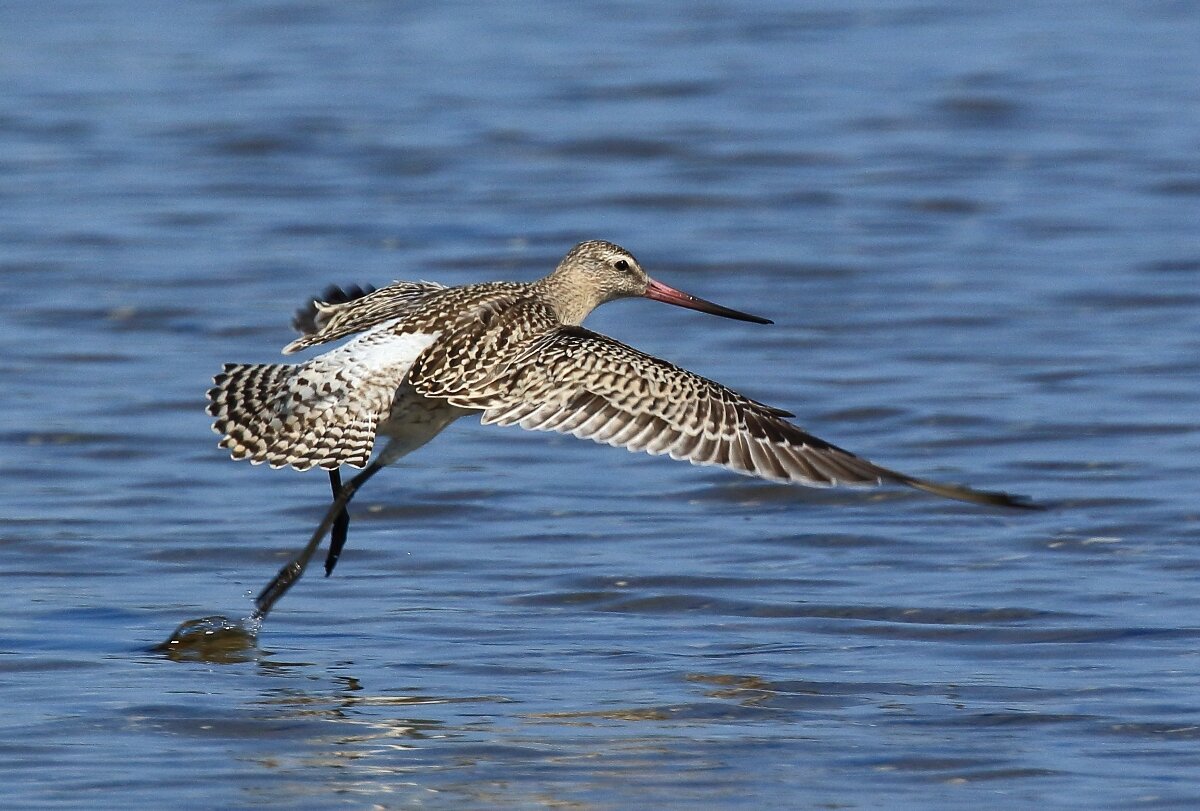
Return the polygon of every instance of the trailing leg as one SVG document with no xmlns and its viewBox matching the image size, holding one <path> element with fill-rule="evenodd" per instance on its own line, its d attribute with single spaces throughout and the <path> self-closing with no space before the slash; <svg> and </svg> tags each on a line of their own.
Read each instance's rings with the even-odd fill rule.
<svg viewBox="0 0 1200 811">
<path fill-rule="evenodd" d="M 381 457 L 354 477 L 340 489 L 326 513 L 306 545 L 281 568 L 277 574 L 258 595 L 255 601 L 256 607 L 253 618 L 260 621 L 265 618 L 275 604 L 301 576 L 326 533 L 330 531 L 345 512 L 347 506 L 357 491 L 365 482 L 386 465 L 386 457 Z"/>
</svg>

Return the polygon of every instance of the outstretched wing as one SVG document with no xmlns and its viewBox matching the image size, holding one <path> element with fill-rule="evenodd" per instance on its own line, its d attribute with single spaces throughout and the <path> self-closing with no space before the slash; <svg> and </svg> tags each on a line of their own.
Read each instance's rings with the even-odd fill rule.
<svg viewBox="0 0 1200 811">
<path fill-rule="evenodd" d="M 715 465 L 770 480 L 822 487 L 836 485 L 869 486 L 891 480 L 951 498 L 988 504 L 1025 506 L 1007 495 L 924 481 L 876 465 L 808 433 L 785 419 L 792 415 L 753 400 L 715 382 L 586 329 L 567 326 L 549 332 L 528 346 L 500 377 L 487 385 L 479 398 L 458 404 L 483 409 L 483 424 L 517 425 L 530 430 L 553 431 L 702 465 Z"/>
<path fill-rule="evenodd" d="M 784 419 L 789 414 L 746 397 L 718 383 L 581 327 L 561 327 L 533 343 L 503 377 L 487 388 L 494 393 L 482 407 L 484 424 L 518 425 L 529 430 L 555 431 L 655 455 L 664 454 L 699 465 L 720 465 L 744 474 L 823 487 L 838 484 L 878 484 L 890 473 L 808 433 Z"/>
<path fill-rule="evenodd" d="M 294 314 L 292 326 L 303 335 L 283 348 L 283 354 L 290 354 L 360 332 L 378 324 L 407 315 L 445 288 L 437 283 L 398 281 L 377 290 L 372 287 L 351 286 L 346 288 L 331 286 L 324 291 L 321 299 L 314 299 Z"/>
</svg>

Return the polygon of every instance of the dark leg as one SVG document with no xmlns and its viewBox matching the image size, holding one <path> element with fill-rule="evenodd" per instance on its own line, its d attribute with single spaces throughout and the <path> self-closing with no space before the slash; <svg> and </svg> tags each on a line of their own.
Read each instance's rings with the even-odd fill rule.
<svg viewBox="0 0 1200 811">
<path fill-rule="evenodd" d="M 330 545 L 324 567 L 326 576 L 330 575 L 335 567 L 346 542 L 350 517 L 347 509 L 344 508 L 337 517 L 332 528 Z M 330 471 L 329 476 L 333 496 L 335 500 L 342 488 L 340 468 Z"/>
<path fill-rule="evenodd" d="M 378 459 L 340 489 L 326 513 L 304 548 L 294 556 L 282 567 L 274 578 L 260 593 L 255 600 L 256 609 L 252 618 L 257 621 L 263 620 L 275 604 L 302 575 L 311 558 L 325 536 L 334 526 L 359 488 L 387 463 Z"/>
</svg>

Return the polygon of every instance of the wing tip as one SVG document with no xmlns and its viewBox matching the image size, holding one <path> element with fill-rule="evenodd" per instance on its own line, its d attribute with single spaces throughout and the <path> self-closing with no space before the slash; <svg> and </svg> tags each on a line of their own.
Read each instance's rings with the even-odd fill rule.
<svg viewBox="0 0 1200 811">
<path fill-rule="evenodd" d="M 949 499 L 988 506 L 1029 511 L 1046 511 L 1050 505 L 1035 501 L 1028 496 L 998 491 L 980 490 L 961 485 L 945 484 L 907 476 L 900 475 L 895 478 L 905 485 Z"/>
<path fill-rule="evenodd" d="M 360 299 L 376 291 L 375 287 L 369 284 L 363 285 L 354 284 L 343 286 L 331 284 L 317 297 L 311 298 L 306 305 L 295 311 L 291 323 L 294 330 L 305 336 L 319 332 L 322 326 L 321 316 L 337 306 Z"/>
</svg>

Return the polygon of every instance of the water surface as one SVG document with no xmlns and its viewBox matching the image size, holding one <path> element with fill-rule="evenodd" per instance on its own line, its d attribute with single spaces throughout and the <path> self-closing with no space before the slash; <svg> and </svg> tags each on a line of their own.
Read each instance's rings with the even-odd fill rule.
<svg viewBox="0 0 1200 811">
<path fill-rule="evenodd" d="M 0 382 L 0 578 L 0 769 L 10 807 L 259 807 L 1190 808 L 1200 804 L 1200 574 L 1196 404 L 1200 349 L 1200 15 L 1191 4 L 798 3 L 601 3 L 585 11 L 517 2 L 469 9 L 443 4 L 151 4 L 26 3 L 0 10 Z M 792 411 L 815 433 L 905 472 L 1029 494 L 1054 506 L 1041 514 L 994 512 L 906 491 L 846 492 L 786 488 L 561 438 L 458 422 L 435 443 L 376 478 L 356 502 L 350 543 L 333 578 L 307 577 L 282 601 L 252 650 L 213 661 L 174 661 L 148 651 L 182 620 L 217 613 L 237 617 L 322 513 L 325 478 L 230 463 L 209 433 L 202 395 L 223 361 L 270 362 L 289 339 L 289 312 L 327 284 L 429 278 L 449 284 L 542 276 L 577 239 L 617 240 L 663 281 L 777 321 L 773 328 L 733 323 L 637 301 L 607 306 L 588 325 Z"/>
</svg>

